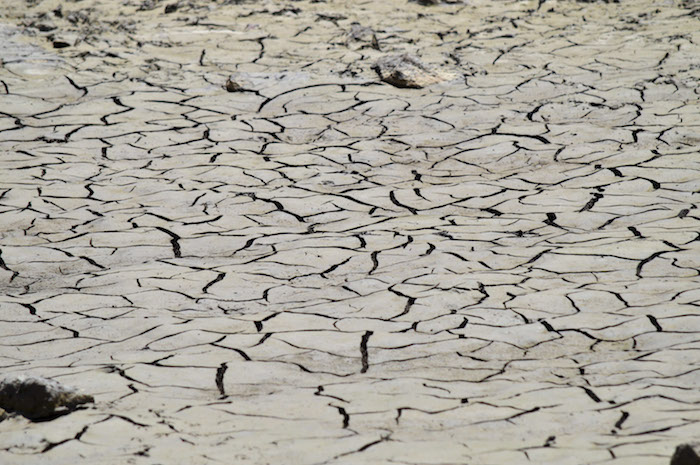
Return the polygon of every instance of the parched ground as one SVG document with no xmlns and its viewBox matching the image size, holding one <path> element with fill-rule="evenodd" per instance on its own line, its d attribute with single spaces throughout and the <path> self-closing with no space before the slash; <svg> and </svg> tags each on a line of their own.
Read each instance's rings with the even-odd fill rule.
<svg viewBox="0 0 700 465">
<path fill-rule="evenodd" d="M 33 423 L 17 415 L 0 422 L 0 464 L 309 464 L 666 464 L 676 445 L 700 436 L 700 4 L 692 1 L 652 0 L 615 2 L 479 0 L 428 5 L 402 1 L 55 1 L 3 0 L 0 24 L 0 373 L 45 375 L 94 395 L 96 404 L 50 421 Z M 421 89 L 399 89 L 380 81 L 371 67 L 381 56 L 409 52 L 453 79 Z M 237 89 L 223 88 L 231 74 Z"/>
</svg>

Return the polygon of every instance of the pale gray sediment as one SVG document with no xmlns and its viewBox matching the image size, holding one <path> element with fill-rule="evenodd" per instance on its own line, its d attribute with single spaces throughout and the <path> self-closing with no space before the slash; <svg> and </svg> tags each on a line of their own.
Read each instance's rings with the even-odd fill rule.
<svg viewBox="0 0 700 465">
<path fill-rule="evenodd" d="M 266 464 L 580 464 L 645 465 L 668 463 L 677 445 L 696 442 L 700 434 L 699 194 L 700 190 L 700 5 L 689 1 L 579 2 L 573 0 L 437 2 L 120 2 L 5 1 L 0 20 L 0 80 L 0 370 L 3 375 L 40 375 L 93 394 L 95 403 L 50 421 L 34 422 L 15 414 L 0 421 L 0 464 Z M 397 88 L 382 81 L 373 68 L 382 57 L 409 54 L 446 79 L 420 88 Z"/>
</svg>

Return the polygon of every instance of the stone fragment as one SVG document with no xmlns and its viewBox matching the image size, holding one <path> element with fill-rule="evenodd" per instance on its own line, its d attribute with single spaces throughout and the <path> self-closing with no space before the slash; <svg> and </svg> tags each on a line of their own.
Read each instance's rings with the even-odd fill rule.
<svg viewBox="0 0 700 465">
<path fill-rule="evenodd" d="M 446 80 L 454 78 L 452 74 L 432 69 L 424 64 L 415 56 L 408 54 L 401 54 L 383 57 L 378 60 L 373 68 L 379 75 L 382 80 L 396 87 L 403 88 L 420 88 Z"/>
<path fill-rule="evenodd" d="M 234 74 L 229 77 L 226 82 L 224 88 L 229 92 L 242 92 L 247 90 L 246 87 L 249 87 L 249 83 L 244 80 L 238 75 Z"/>
<path fill-rule="evenodd" d="M 688 443 L 677 446 L 670 463 L 672 465 L 700 465 L 700 441 L 695 443 Z"/>
<path fill-rule="evenodd" d="M 238 92 L 243 90 L 243 87 L 238 83 L 230 78 L 226 81 L 225 87 L 228 92 Z"/>
<path fill-rule="evenodd" d="M 94 401 L 93 396 L 81 393 L 76 389 L 62 384 L 54 380 L 33 376 L 18 375 L 6 378 L 0 382 L 0 408 L 9 411 L 18 413 L 30 419 L 42 419 L 67 412 L 74 409 L 79 405 Z"/>
</svg>

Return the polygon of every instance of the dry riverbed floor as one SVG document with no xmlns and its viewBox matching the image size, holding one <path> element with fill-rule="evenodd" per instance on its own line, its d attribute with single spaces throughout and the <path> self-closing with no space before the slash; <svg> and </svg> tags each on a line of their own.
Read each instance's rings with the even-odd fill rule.
<svg viewBox="0 0 700 465">
<path fill-rule="evenodd" d="M 700 5 L 694 1 L 471 0 L 462 2 L 224 1 L 3 0 L 0 21 L 0 374 L 44 375 L 93 395 L 95 402 L 47 422 L 10 415 L 0 422 L 0 464 L 252 464 L 585 464 L 666 465 L 676 445 L 700 436 Z M 414 55 L 441 78 L 423 88 L 399 88 L 382 81 L 373 68 L 378 59 L 402 53 Z"/>
</svg>

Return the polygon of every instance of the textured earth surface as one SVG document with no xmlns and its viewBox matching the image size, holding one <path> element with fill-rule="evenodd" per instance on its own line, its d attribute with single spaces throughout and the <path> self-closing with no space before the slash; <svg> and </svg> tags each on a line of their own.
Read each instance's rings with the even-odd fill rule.
<svg viewBox="0 0 700 465">
<path fill-rule="evenodd" d="M 0 374 L 44 375 L 95 396 L 95 404 L 51 421 L 33 422 L 15 414 L 0 422 L 0 464 L 612 464 L 666 464 L 677 444 L 700 437 L 700 3 L 692 1 L 475 0 L 466 2 L 219 1 L 3 0 L 0 23 Z M 418 89 L 399 89 L 381 81 L 371 67 L 383 56 L 412 53 L 448 80 Z"/>
</svg>

